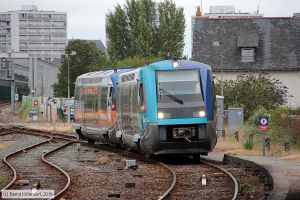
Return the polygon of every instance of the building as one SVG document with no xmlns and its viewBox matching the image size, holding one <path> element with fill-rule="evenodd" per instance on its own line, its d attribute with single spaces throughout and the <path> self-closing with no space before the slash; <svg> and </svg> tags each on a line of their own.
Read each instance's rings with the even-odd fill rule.
<svg viewBox="0 0 300 200">
<path fill-rule="evenodd" d="M 67 15 L 65 12 L 45 11 L 39 11 L 36 5 L 22 5 L 21 10 L 4 12 L 0 12 L 0 52 L 6 52 L 9 48 L 14 52 L 28 53 L 29 57 L 37 57 L 49 61 L 56 58 L 60 58 L 67 44 Z"/>
<path fill-rule="evenodd" d="M 85 40 L 87 41 L 95 44 L 98 49 L 103 53 L 106 53 L 106 49 L 102 41 L 100 40 Z"/>
<path fill-rule="evenodd" d="M 81 39 L 79 40 L 84 40 L 91 43 L 94 43 L 99 50 L 103 53 L 106 53 L 106 49 L 102 41 L 103 40 L 89 40 Z M 67 41 L 69 42 L 73 40 L 74 40 L 76 39 L 71 39 L 69 40 Z"/>
<path fill-rule="evenodd" d="M 300 18 L 298 13 L 291 17 L 279 17 L 247 16 L 231 15 L 229 18 L 222 15 L 216 17 L 208 16 L 203 16 L 198 11 L 193 19 L 192 30 L 193 43 L 192 44 L 192 59 L 198 61 L 211 65 L 215 73 L 219 79 L 222 70 L 225 79 L 235 79 L 238 74 L 256 70 L 261 70 L 268 71 L 272 77 L 280 79 L 289 90 L 288 106 L 300 106 L 300 91 L 298 87 L 300 84 Z"/>
<path fill-rule="evenodd" d="M 252 13 L 248 12 L 236 12 L 235 7 L 230 5 L 223 5 L 221 6 L 210 6 L 209 11 L 209 13 L 205 13 L 203 16 L 203 17 L 208 18 L 245 18 L 260 18 L 264 16 L 261 14 L 259 14 L 259 7 L 258 10 Z"/>
<path fill-rule="evenodd" d="M 2 58 L 4 57 L 12 62 L 12 67 L 14 72 L 15 78 L 16 91 L 18 94 L 25 95 L 31 94 L 33 92 L 38 96 L 48 96 L 53 97 L 53 90 L 52 85 L 57 82 L 57 75 L 59 72 L 59 66 L 53 64 L 42 59 L 35 57 L 29 57 L 27 53 L 12 53 L 11 55 L 7 55 L 7 53 L 0 53 L 0 57 Z M 10 101 L 10 87 L 11 81 L 7 76 L 8 70 L 0 68 L 0 100 L 6 100 Z"/>
</svg>

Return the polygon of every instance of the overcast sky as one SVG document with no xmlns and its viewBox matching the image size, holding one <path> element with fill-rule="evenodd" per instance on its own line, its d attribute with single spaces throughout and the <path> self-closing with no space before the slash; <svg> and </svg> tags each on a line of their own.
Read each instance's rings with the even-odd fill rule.
<svg viewBox="0 0 300 200">
<path fill-rule="evenodd" d="M 68 38 L 91 39 L 101 39 L 105 45 L 105 14 L 110 10 L 112 10 L 117 3 L 124 4 L 125 0 L 0 0 L 0 11 L 20 10 L 21 5 L 28 5 L 33 4 L 38 5 L 38 10 L 50 10 L 68 12 Z M 205 13 L 209 11 L 209 6 L 218 5 L 235 5 L 236 11 L 247 12 L 253 12 L 257 10 L 259 4 L 259 12 L 267 17 L 282 17 L 291 16 L 296 12 L 300 13 L 300 0 L 203 0 L 203 12 Z M 184 9 L 186 21 L 185 42 L 186 43 L 184 53 L 191 56 L 191 16 L 195 14 L 195 10 L 196 6 L 201 4 L 201 0 L 174 0 L 178 6 L 182 6 Z M 158 2 L 161 0 L 154 0 Z"/>
</svg>

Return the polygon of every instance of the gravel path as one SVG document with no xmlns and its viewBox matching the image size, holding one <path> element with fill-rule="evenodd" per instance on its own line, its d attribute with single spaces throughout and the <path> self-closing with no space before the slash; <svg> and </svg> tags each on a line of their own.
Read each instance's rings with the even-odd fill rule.
<svg viewBox="0 0 300 200">
<path fill-rule="evenodd" d="M 59 165 L 70 174 L 72 183 L 69 191 L 63 198 L 68 199 L 79 199 L 83 200 L 94 199 L 116 199 L 107 196 L 112 195 L 120 196 L 121 199 L 156 199 L 165 192 L 172 182 L 172 177 L 169 171 L 157 164 L 151 164 L 137 161 L 138 169 L 134 170 L 125 170 L 125 160 L 130 158 L 123 157 L 116 153 L 102 150 L 97 150 L 88 146 L 82 146 L 78 149 L 78 144 L 75 144 L 47 158 L 52 162 Z M 131 186 L 133 188 L 126 188 Z"/>
</svg>

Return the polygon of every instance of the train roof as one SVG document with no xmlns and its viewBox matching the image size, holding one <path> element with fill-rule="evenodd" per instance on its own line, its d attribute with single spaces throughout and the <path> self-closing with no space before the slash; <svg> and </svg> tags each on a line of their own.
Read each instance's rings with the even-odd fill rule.
<svg viewBox="0 0 300 200">
<path fill-rule="evenodd" d="M 180 67 L 179 65 L 178 69 L 187 69 L 198 68 L 207 70 L 211 70 L 211 67 L 209 65 L 202 63 L 194 61 L 186 60 L 178 60 L 176 61 L 180 63 Z M 164 61 L 160 61 L 150 64 L 149 66 L 145 66 L 145 67 L 149 67 L 154 69 L 155 71 L 156 69 L 160 70 L 173 68 L 173 64 L 174 60 L 162 60 Z"/>
<path fill-rule="evenodd" d="M 108 84 L 112 82 L 115 87 L 117 85 L 118 77 L 120 74 L 131 70 L 133 69 L 117 69 L 117 71 L 111 70 L 106 70 L 94 72 L 90 72 L 85 74 L 83 74 L 77 77 L 76 81 L 76 85 L 101 85 Z"/>
</svg>

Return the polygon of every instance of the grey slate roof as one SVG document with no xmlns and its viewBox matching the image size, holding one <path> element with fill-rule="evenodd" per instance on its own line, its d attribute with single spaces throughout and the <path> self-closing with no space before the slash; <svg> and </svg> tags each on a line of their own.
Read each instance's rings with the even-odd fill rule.
<svg viewBox="0 0 300 200">
<path fill-rule="evenodd" d="M 89 42 L 95 43 L 97 48 L 102 52 L 105 53 L 106 51 L 106 49 L 102 41 L 100 40 L 86 40 Z"/>
<path fill-rule="evenodd" d="M 96 46 L 101 52 L 106 53 L 106 48 L 101 40 L 84 40 L 86 41 L 91 42 L 96 44 Z M 73 40 L 74 39 L 70 39 L 69 42 Z M 85 39 L 81 39 L 83 40 Z"/>
<path fill-rule="evenodd" d="M 245 34 L 241 34 L 237 36 L 237 47 L 258 47 L 259 38 L 258 34 L 251 34 L 243 33 Z"/>
<path fill-rule="evenodd" d="M 221 55 L 222 55 L 223 69 L 230 71 L 244 71 L 264 69 L 265 70 L 300 70 L 300 18 L 291 18 L 283 17 L 281 18 L 275 18 L 223 19 L 195 19 L 195 23 L 193 33 L 192 60 L 199 61 L 208 64 L 215 70 L 220 70 Z M 254 62 L 241 62 L 241 49 L 244 47 L 249 47 L 254 48 L 255 52 Z M 221 47 L 214 47 L 212 43 L 217 41 L 221 43 Z"/>
</svg>

